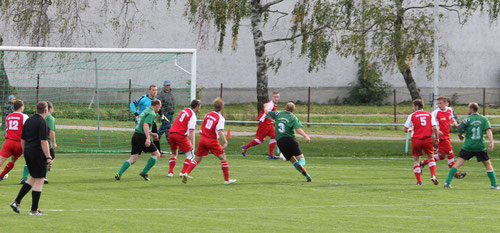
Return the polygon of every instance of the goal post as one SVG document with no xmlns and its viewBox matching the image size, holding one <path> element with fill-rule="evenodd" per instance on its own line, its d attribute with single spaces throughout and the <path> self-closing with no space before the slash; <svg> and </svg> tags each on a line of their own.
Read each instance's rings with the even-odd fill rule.
<svg viewBox="0 0 500 233">
<path fill-rule="evenodd" d="M 2 114 L 7 113 L 8 96 L 12 95 L 25 102 L 25 113 L 32 115 L 35 111 L 35 102 L 43 100 L 54 102 L 54 116 L 56 120 L 56 140 L 60 151 L 73 152 L 130 152 L 130 139 L 135 126 L 134 117 L 130 111 L 129 104 L 147 92 L 150 85 L 157 85 L 159 94 L 163 89 L 163 81 L 170 80 L 176 103 L 176 112 L 188 105 L 190 101 L 196 97 L 196 49 L 112 48 L 64 48 L 42 47 L 0 46 L 0 103 L 2 103 Z M 167 146 L 164 135 L 161 140 L 164 150 Z M 160 128 L 161 122 L 157 118 L 157 124 Z"/>
</svg>

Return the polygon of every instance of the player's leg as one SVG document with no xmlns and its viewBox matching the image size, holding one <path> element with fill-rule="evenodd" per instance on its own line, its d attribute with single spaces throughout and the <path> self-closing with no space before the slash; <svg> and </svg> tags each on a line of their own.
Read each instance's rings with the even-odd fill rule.
<svg viewBox="0 0 500 233">
<path fill-rule="evenodd" d="M 28 180 L 29 172 L 27 164 L 25 164 L 23 169 L 23 173 L 22 178 L 20 184 L 23 184 Z"/>
<path fill-rule="evenodd" d="M 161 154 L 160 138 L 159 137 L 158 130 L 156 122 L 153 122 L 152 128 L 151 131 L 153 133 L 152 138 L 153 138 L 153 142 L 155 146 Z"/>
<path fill-rule="evenodd" d="M 421 140 L 424 153 L 427 155 L 427 159 L 429 160 L 429 168 L 431 176 L 431 180 L 436 186 L 439 182 L 436 177 L 436 162 L 434 156 L 434 149 L 433 145 L 432 138 L 428 138 L 422 141 Z"/>
<path fill-rule="evenodd" d="M 173 177 L 175 167 L 178 153 L 178 149 L 179 147 L 177 141 L 176 134 L 170 134 L 169 136 L 168 134 L 168 139 L 170 147 L 172 154 L 169 160 L 169 170 L 167 176 L 168 177 Z"/>
<path fill-rule="evenodd" d="M 207 154 L 202 156 L 198 156 L 200 155 L 199 150 L 200 152 L 200 146 L 198 146 L 197 153 L 197 154 L 193 160 L 190 163 L 182 177 L 182 183 L 186 184 L 190 174 L 196 166 L 200 163 L 201 163 L 203 157 L 207 155 L 208 154 L 208 150 L 207 153 Z"/>
<path fill-rule="evenodd" d="M 140 153 L 136 153 L 138 154 L 132 154 L 128 160 L 124 161 L 124 162 L 120 168 L 115 176 L 116 181 L 117 180 L 120 180 L 121 177 L 126 170 L 133 164 L 137 161 L 137 159 L 140 155 Z"/>
<path fill-rule="evenodd" d="M 214 153 L 215 156 L 220 159 L 221 163 L 221 169 L 223 173 L 224 179 L 225 184 L 230 184 L 236 182 L 236 180 L 234 179 L 230 179 L 229 174 L 229 168 L 227 160 L 225 153 L 225 152 L 222 151 L 222 154 L 217 155 Z"/>
<path fill-rule="evenodd" d="M 459 154 L 459 157 L 453 166 L 453 167 L 450 168 L 444 187 L 447 188 L 451 188 L 451 182 L 455 175 L 458 169 L 462 166 L 465 161 L 470 159 L 473 155 L 473 153 L 462 150 L 461 150 Z"/>
<path fill-rule="evenodd" d="M 496 175 L 492 165 L 491 162 L 490 158 L 487 151 L 482 151 L 484 152 L 478 152 L 476 156 L 478 162 L 482 162 L 485 167 L 486 171 L 491 183 L 491 188 L 494 189 L 500 189 L 498 186 L 497 181 Z"/>
<path fill-rule="evenodd" d="M 267 132 L 262 125 L 259 124 L 256 134 L 256 138 L 249 142 L 248 144 L 241 146 L 242 148 L 242 155 L 245 156 L 247 151 L 250 147 L 256 146 L 260 144 L 264 141 L 265 135 L 266 137 Z"/>
<path fill-rule="evenodd" d="M 168 120 L 168 122 L 166 122 L 165 133 L 166 138 L 168 143 L 169 143 L 169 131 L 172 125 L 173 119 L 173 115 L 168 114 L 166 115 L 165 115 Z"/>
<path fill-rule="evenodd" d="M 160 153 L 152 143 L 151 146 L 146 149 L 146 152 L 150 152 L 154 149 L 153 153 L 152 151 L 152 156 L 148 159 L 147 163 L 140 174 L 139 175 L 144 178 L 147 182 L 148 181 L 150 180 L 148 174 L 148 173 L 151 169 L 157 162 L 160 156 Z"/>
<path fill-rule="evenodd" d="M 191 162 L 194 158 L 195 156 L 192 149 L 185 152 L 186 158 L 184 161 L 182 170 L 181 171 L 179 175 L 180 176 L 182 177 L 187 171 Z"/>
<path fill-rule="evenodd" d="M 270 138 L 269 147 L 269 151 L 268 158 L 271 159 L 278 159 L 280 158 L 274 155 L 274 150 L 276 146 L 277 143 L 275 135 L 274 127 L 272 125 L 268 130 L 268 135 Z"/>
<path fill-rule="evenodd" d="M 2 172 L 0 174 L 0 180 L 2 180 L 4 176 L 10 172 L 13 168 L 14 167 L 17 160 L 17 157 L 13 155 L 12 157 L 11 155 L 11 161 L 8 163 L 6 165 Z"/>
<path fill-rule="evenodd" d="M 420 166 L 420 157 L 422 154 L 422 149 L 421 140 L 416 139 L 412 139 L 412 148 L 413 166 L 414 174 L 417 180 L 417 185 L 422 185 L 421 175 L 422 171 L 421 167 Z"/>
<path fill-rule="evenodd" d="M 312 181 L 311 177 L 308 173 L 304 166 L 302 166 L 299 162 L 299 160 L 304 158 L 304 156 L 302 154 L 298 156 L 292 156 L 290 157 L 290 161 L 293 165 L 302 175 L 306 177 L 308 183 Z"/>
</svg>

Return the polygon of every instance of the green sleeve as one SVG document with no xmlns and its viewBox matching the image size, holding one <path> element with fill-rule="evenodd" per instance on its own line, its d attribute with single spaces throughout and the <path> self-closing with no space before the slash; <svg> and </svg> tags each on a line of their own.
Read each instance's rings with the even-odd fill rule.
<svg viewBox="0 0 500 233">
<path fill-rule="evenodd" d="M 469 120 L 468 118 L 464 120 L 463 120 L 461 124 L 458 126 L 457 131 L 458 133 L 462 134 L 466 131 L 468 124 Z"/>
<path fill-rule="evenodd" d="M 274 120 L 279 113 L 278 111 L 272 111 L 268 113 L 266 117 Z"/>
<path fill-rule="evenodd" d="M 294 129 L 298 129 L 303 127 L 299 119 L 295 117 Z"/>
<path fill-rule="evenodd" d="M 48 120 L 48 125 L 50 130 L 56 131 L 55 123 L 55 119 L 52 117 L 51 116 Z"/>
</svg>

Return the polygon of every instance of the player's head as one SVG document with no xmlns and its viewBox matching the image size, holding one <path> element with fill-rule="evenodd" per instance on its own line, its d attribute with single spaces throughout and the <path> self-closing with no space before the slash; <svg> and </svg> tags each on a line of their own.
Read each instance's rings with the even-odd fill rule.
<svg viewBox="0 0 500 233">
<path fill-rule="evenodd" d="M 150 85 L 148 91 L 148 95 L 151 99 L 152 98 L 156 97 L 157 93 L 157 86 L 155 85 Z"/>
<path fill-rule="evenodd" d="M 477 103 L 473 102 L 471 102 L 470 104 L 469 102 L 468 108 L 469 114 L 477 113 L 479 109 L 479 105 Z"/>
<path fill-rule="evenodd" d="M 421 99 L 415 99 L 413 102 L 413 108 L 415 111 L 420 110 L 424 108 L 424 101 Z"/>
<path fill-rule="evenodd" d="M 292 113 L 295 111 L 295 104 L 291 102 L 290 102 L 285 106 L 285 110 Z"/>
<path fill-rule="evenodd" d="M 219 97 L 218 97 L 213 101 L 214 111 L 219 112 L 221 112 L 224 108 L 224 101 Z"/>
<path fill-rule="evenodd" d="M 24 102 L 21 100 L 16 100 L 13 105 L 14 109 L 14 111 L 23 112 L 24 108 Z"/>
<path fill-rule="evenodd" d="M 52 114 L 53 112 L 53 106 L 52 102 L 48 101 L 46 101 L 48 106 L 48 112 Z"/>
<path fill-rule="evenodd" d="M 166 92 L 169 92 L 171 89 L 171 81 L 167 80 L 165 82 L 164 80 L 163 87 Z"/>
<path fill-rule="evenodd" d="M 14 95 L 10 95 L 9 94 L 8 99 L 11 103 L 13 103 L 17 100 L 16 99 Z"/>
<path fill-rule="evenodd" d="M 152 100 L 151 103 L 151 108 L 156 112 L 157 112 L 161 109 L 161 105 L 162 105 L 160 100 L 156 99 L 154 100 Z"/>
<path fill-rule="evenodd" d="M 439 96 L 437 100 L 437 104 L 439 108 L 439 109 L 444 110 L 446 109 L 448 101 L 448 100 L 449 99 L 444 96 L 440 96 L 440 98 Z"/>
<path fill-rule="evenodd" d="M 196 99 L 193 99 L 190 104 L 191 109 L 192 109 L 196 112 L 198 112 L 201 107 L 202 104 L 200 100 Z"/>
<path fill-rule="evenodd" d="M 36 108 L 36 113 L 39 114 L 44 115 L 42 114 L 47 114 L 48 112 L 48 105 L 46 101 L 41 101 L 37 103 Z"/>
<path fill-rule="evenodd" d="M 272 100 L 275 104 L 279 102 L 280 98 L 280 93 L 277 91 L 273 91 L 272 96 Z"/>
</svg>

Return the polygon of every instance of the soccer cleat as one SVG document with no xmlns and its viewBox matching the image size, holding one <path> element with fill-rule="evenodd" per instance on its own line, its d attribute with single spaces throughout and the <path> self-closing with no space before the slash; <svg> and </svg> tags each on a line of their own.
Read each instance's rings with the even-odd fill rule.
<svg viewBox="0 0 500 233">
<path fill-rule="evenodd" d="M 173 177 L 174 174 L 173 173 L 169 173 L 168 172 L 167 177 Z"/>
<path fill-rule="evenodd" d="M 179 173 L 179 177 L 183 178 L 181 177 L 183 177 L 185 173 Z M 187 175 L 189 179 L 192 179 L 194 177 Z"/>
<path fill-rule="evenodd" d="M 309 178 L 307 178 L 306 182 L 312 182 L 312 180 L 309 176 Z"/>
<path fill-rule="evenodd" d="M 25 180 L 21 179 L 19 183 L 20 184 L 25 184 L 27 182 Z"/>
<path fill-rule="evenodd" d="M 182 177 L 182 183 L 186 184 L 188 179 L 188 175 L 186 172 Z"/>
<path fill-rule="evenodd" d="M 422 184 L 422 182 L 421 181 L 417 181 L 416 185 L 417 185 L 421 186 Z"/>
<path fill-rule="evenodd" d="M 39 210 L 36 211 L 30 211 L 29 215 L 32 216 L 43 216 L 48 215 L 44 213 Z"/>
<path fill-rule="evenodd" d="M 44 178 L 44 184 L 48 184 L 49 183 L 47 179 L 48 178 Z"/>
<path fill-rule="evenodd" d="M 142 171 L 139 175 L 146 181 L 150 181 L 150 178 L 147 176 L 149 175 L 143 172 Z"/>
<path fill-rule="evenodd" d="M 224 181 L 224 184 L 228 185 L 229 184 L 235 183 L 237 180 L 235 179 L 230 179 L 226 181 Z"/>
<path fill-rule="evenodd" d="M 444 184 L 444 188 L 450 188 L 451 190 L 452 186 L 450 184 L 446 183 Z"/>
<path fill-rule="evenodd" d="M 15 212 L 19 214 L 20 212 L 20 205 L 18 205 L 15 201 L 11 203 L 10 206 L 13 210 Z"/>
<path fill-rule="evenodd" d="M 500 187 L 498 186 L 491 186 L 491 189 L 494 190 L 500 190 Z"/>
<path fill-rule="evenodd" d="M 115 177 L 116 180 L 120 180 L 121 179 L 121 175 L 117 173 L 116 172 Z"/>
<path fill-rule="evenodd" d="M 439 182 L 436 177 L 432 176 L 434 177 L 431 177 L 431 181 L 435 184 L 433 185 L 438 185 L 439 183 Z"/>
<path fill-rule="evenodd" d="M 461 172 L 461 174 L 460 172 L 456 178 L 458 179 L 462 179 L 466 177 L 465 176 L 467 175 L 467 172 Z"/>
<path fill-rule="evenodd" d="M 245 145 L 243 145 L 241 146 L 242 150 L 242 155 L 245 156 L 246 156 L 246 151 L 248 150 L 245 149 Z"/>
<path fill-rule="evenodd" d="M 274 155 L 268 155 L 268 159 L 278 159 L 280 158 Z"/>
</svg>

